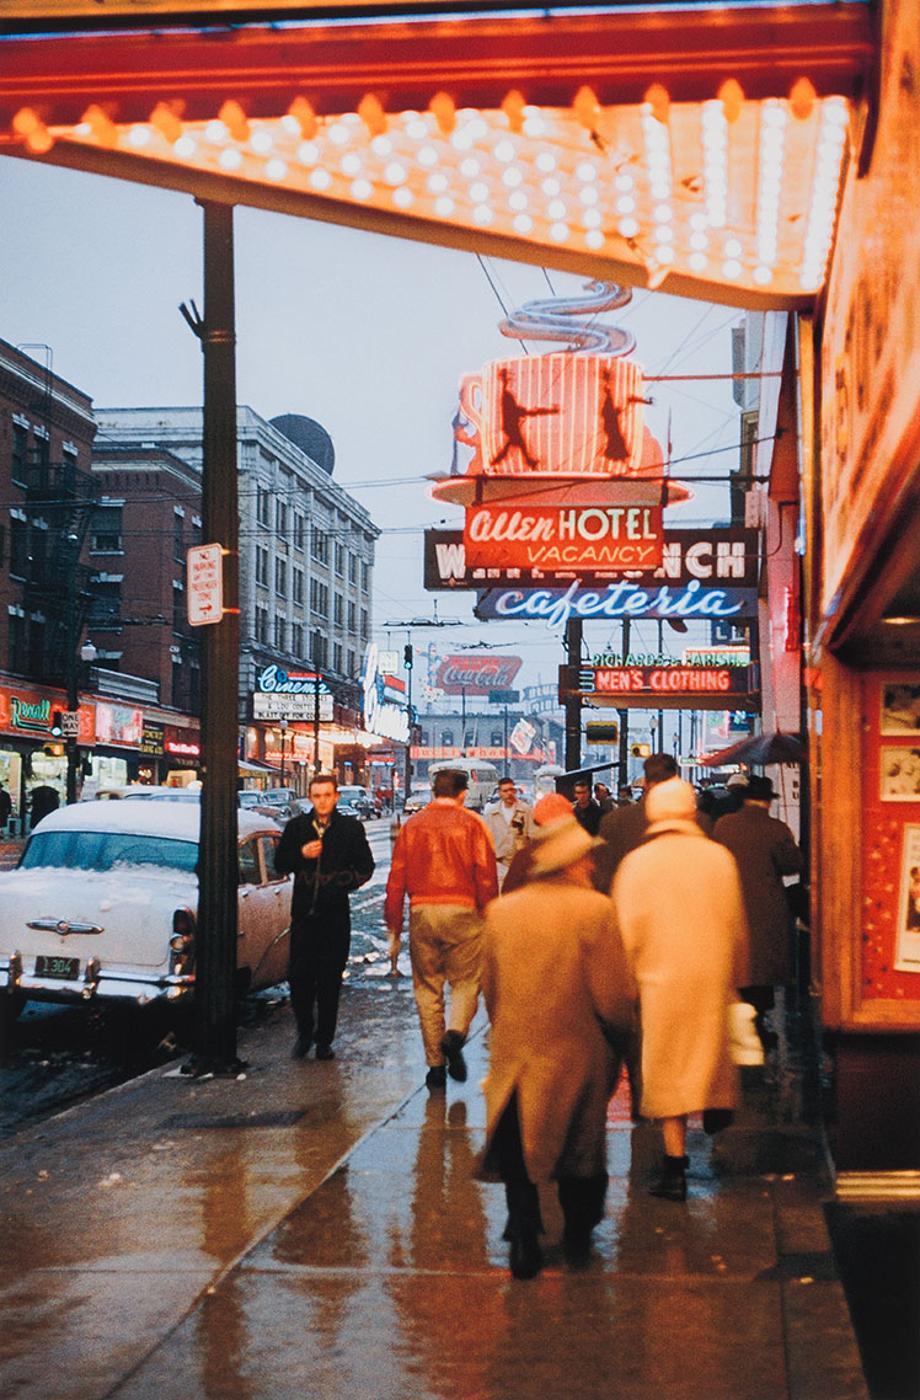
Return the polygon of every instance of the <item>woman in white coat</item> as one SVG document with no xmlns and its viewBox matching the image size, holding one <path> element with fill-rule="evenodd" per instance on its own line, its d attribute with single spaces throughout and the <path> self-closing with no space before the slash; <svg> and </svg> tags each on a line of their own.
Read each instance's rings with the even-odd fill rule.
<svg viewBox="0 0 920 1400">
<path fill-rule="evenodd" d="M 645 800 L 649 825 L 644 843 L 625 857 L 614 878 L 611 893 L 624 948 L 639 987 L 642 1052 L 642 1115 L 662 1120 L 665 1155 L 661 1179 L 651 1188 L 654 1194 L 679 1201 L 686 1200 L 686 1122 L 688 1114 L 711 1109 L 730 1110 L 736 1102 L 737 1075 L 728 1050 L 728 1009 L 746 978 L 747 932 L 737 865 L 729 852 L 704 835 L 696 821 L 696 794 L 691 785 L 675 777 L 651 787 Z"/>
</svg>

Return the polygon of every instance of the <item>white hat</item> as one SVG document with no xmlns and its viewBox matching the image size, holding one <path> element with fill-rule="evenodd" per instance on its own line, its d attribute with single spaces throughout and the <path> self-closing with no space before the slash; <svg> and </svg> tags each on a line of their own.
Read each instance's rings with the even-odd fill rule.
<svg viewBox="0 0 920 1400">
<path fill-rule="evenodd" d="M 741 772 L 735 772 L 727 780 L 725 785 L 727 788 L 744 787 L 748 786 L 748 775 Z"/>
<path fill-rule="evenodd" d="M 591 836 L 574 817 L 558 819 L 536 833 L 530 848 L 532 855 L 530 874 L 537 878 L 566 869 L 603 843 L 600 839 Z"/>
<path fill-rule="evenodd" d="M 646 794 L 645 807 L 649 828 L 659 824 L 684 823 L 693 823 L 697 812 L 697 800 L 695 790 L 691 784 L 676 777 L 653 785 Z"/>
</svg>

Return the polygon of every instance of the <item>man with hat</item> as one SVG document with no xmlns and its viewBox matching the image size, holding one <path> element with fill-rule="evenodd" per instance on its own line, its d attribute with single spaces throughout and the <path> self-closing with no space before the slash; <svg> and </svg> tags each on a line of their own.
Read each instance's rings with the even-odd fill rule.
<svg viewBox="0 0 920 1400">
<path fill-rule="evenodd" d="M 750 983 L 741 989 L 742 998 L 756 1007 L 755 1025 L 766 1048 L 772 1038 L 765 1030 L 765 1013 L 774 1006 L 774 989 L 777 984 L 790 984 L 794 978 L 792 913 L 782 876 L 799 874 L 803 867 L 803 855 L 789 826 L 770 816 L 770 806 L 775 796 L 771 779 L 751 774 L 743 790 L 743 803 L 739 811 L 718 818 L 713 831 L 714 838 L 732 852 L 738 866 L 750 935 Z"/>
<path fill-rule="evenodd" d="M 615 926 L 611 901 L 592 888 L 592 855 L 597 843 L 568 812 L 539 830 L 529 848 L 528 883 L 490 904 L 485 917 L 482 982 L 492 1026 L 490 1036 L 491 1064 L 486 1084 L 487 1138 L 479 1169 L 480 1179 L 504 1181 L 509 1212 L 505 1236 L 511 1245 L 511 1271 L 516 1278 L 531 1278 L 541 1269 L 539 1185 L 555 1180 L 565 1221 L 564 1244 L 570 1259 L 585 1255 L 593 1227 L 602 1219 L 606 1186 L 606 1108 L 619 1074 L 619 1054 L 612 1046 L 631 1031 L 634 1012 L 634 987 Z"/>
</svg>

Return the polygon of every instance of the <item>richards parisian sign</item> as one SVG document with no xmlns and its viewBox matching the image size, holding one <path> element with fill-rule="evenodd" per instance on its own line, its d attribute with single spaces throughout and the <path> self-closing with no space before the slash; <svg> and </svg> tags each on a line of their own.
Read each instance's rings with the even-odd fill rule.
<svg viewBox="0 0 920 1400">
<path fill-rule="evenodd" d="M 662 507 L 658 505 L 583 505 L 518 507 L 503 503 L 477 505 L 467 509 L 463 540 L 469 567 L 538 568 L 546 570 L 565 568 L 578 571 L 639 569 L 649 570 L 659 566 L 662 555 Z"/>
<path fill-rule="evenodd" d="M 609 704 L 621 708 L 672 708 L 758 710 L 760 699 L 755 683 L 755 668 L 751 666 L 723 665 L 691 665 L 676 660 L 656 665 L 619 665 L 561 666 L 559 672 L 560 700 L 581 696 L 599 705 Z"/>
<path fill-rule="evenodd" d="M 704 583 L 723 582 L 737 588 L 756 589 L 758 581 L 759 533 L 752 529 L 726 528 L 706 530 L 667 529 L 663 531 L 660 563 L 650 572 L 644 568 L 627 570 L 595 568 L 589 572 L 563 568 L 480 567 L 470 566 L 462 530 L 429 529 L 424 534 L 424 586 L 427 591 L 481 590 L 485 585 L 506 583 L 521 586 L 545 587 L 560 583 L 566 586 L 573 576 L 585 587 L 596 587 L 619 581 L 625 572 L 628 577 L 645 585 L 658 581 L 684 584 L 696 579 Z"/>
<path fill-rule="evenodd" d="M 755 617 L 757 610 L 757 589 L 704 585 L 694 578 L 684 586 L 665 584 L 646 586 L 627 580 L 596 588 L 582 587 L 574 580 L 566 589 L 509 587 L 490 589 L 479 594 L 474 612 L 480 620 L 510 620 L 543 621 L 550 630 L 563 630 L 570 619 L 639 619 L 644 618 L 716 620 L 741 620 Z"/>
</svg>

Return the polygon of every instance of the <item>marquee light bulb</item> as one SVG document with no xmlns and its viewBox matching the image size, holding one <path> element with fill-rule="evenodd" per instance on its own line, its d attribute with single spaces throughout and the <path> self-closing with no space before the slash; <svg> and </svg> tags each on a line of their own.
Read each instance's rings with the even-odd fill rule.
<svg viewBox="0 0 920 1400">
<path fill-rule="evenodd" d="M 224 122 L 214 118 L 205 125 L 205 139 L 214 144 L 220 144 L 225 143 L 229 136 L 229 132 Z"/>
<path fill-rule="evenodd" d="M 393 201 L 396 206 L 402 209 L 408 209 L 414 202 L 413 194 L 407 185 L 402 185 L 393 191 Z"/>
<path fill-rule="evenodd" d="M 259 129 L 253 132 L 250 141 L 250 147 L 257 154 L 267 154 L 272 148 L 274 143 L 272 135 L 264 129 Z"/>
<path fill-rule="evenodd" d="M 445 195 L 441 195 L 435 202 L 435 212 L 442 217 L 448 217 L 454 212 L 455 206 L 454 201 L 449 197 Z"/>
<path fill-rule="evenodd" d="M 343 122 L 339 121 L 332 124 L 328 129 L 326 134 L 330 142 L 338 146 L 343 146 L 349 143 L 351 136 L 348 128 Z"/>
<path fill-rule="evenodd" d="M 242 154 L 236 146 L 223 148 L 219 153 L 217 159 L 219 166 L 226 171 L 231 172 L 238 170 L 243 165 L 243 158 Z"/>
<path fill-rule="evenodd" d="M 529 214 L 524 213 L 520 213 L 513 219 L 513 226 L 515 231 L 523 235 L 529 234 L 533 228 L 533 220 Z"/>
<path fill-rule="evenodd" d="M 558 243 L 564 242 L 570 237 L 570 229 L 566 223 L 559 221 L 552 224 L 549 231 L 552 239 Z"/>
<path fill-rule="evenodd" d="M 302 165 L 309 166 L 316 164 L 320 154 L 318 145 L 314 142 L 310 141 L 306 141 L 301 143 L 298 149 L 297 156 L 299 161 Z"/>
<path fill-rule="evenodd" d="M 282 181 L 287 177 L 288 169 L 287 163 L 278 157 L 274 157 L 266 163 L 265 169 L 267 178 L 274 182 L 278 182 Z"/>
<path fill-rule="evenodd" d="M 603 234 L 599 229 L 591 228 L 585 233 L 585 241 L 586 245 L 593 250 L 597 250 L 604 246 L 605 239 Z"/>
<path fill-rule="evenodd" d="M 362 202 L 368 200 L 373 193 L 373 187 L 370 181 L 365 178 L 359 178 L 354 181 L 351 186 L 351 193 L 353 198 Z"/>
<path fill-rule="evenodd" d="M 523 192 L 518 190 L 513 192 L 508 199 L 508 204 L 511 209 L 515 211 L 522 211 L 526 209 L 528 205 L 528 200 L 527 195 Z"/>
</svg>

